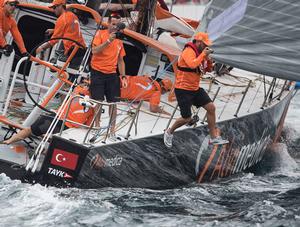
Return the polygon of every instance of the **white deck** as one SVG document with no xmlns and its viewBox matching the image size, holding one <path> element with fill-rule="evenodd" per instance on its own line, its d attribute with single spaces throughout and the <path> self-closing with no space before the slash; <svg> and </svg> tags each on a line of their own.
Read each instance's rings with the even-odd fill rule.
<svg viewBox="0 0 300 227">
<path fill-rule="evenodd" d="M 265 98 L 264 89 L 263 77 L 252 73 L 235 69 L 230 74 L 240 77 L 237 79 L 229 75 L 215 78 L 220 81 L 219 85 L 213 84 L 209 93 L 210 97 L 213 98 L 220 85 L 220 90 L 215 101 L 217 122 L 228 120 L 234 118 L 234 116 L 241 100 L 244 92 L 250 80 L 252 81 L 251 86 L 248 91 L 238 114 L 239 117 L 251 114 L 262 110 L 261 108 Z M 149 110 L 149 102 L 143 102 L 138 117 L 137 126 L 133 125 L 130 134 L 129 140 L 161 134 L 167 126 L 170 116 L 162 114 L 151 113 Z M 101 146 L 125 140 L 130 124 L 133 118 L 129 114 L 129 112 L 134 113 L 138 104 L 136 103 L 122 103 L 118 104 L 117 129 L 117 134 L 121 140 L 117 141 L 111 141 L 106 135 L 106 129 L 92 146 Z M 62 135 L 63 138 L 75 140 L 79 143 L 83 143 L 83 140 L 88 129 L 77 129 L 73 128 L 64 131 Z M 161 99 L 161 106 L 163 106 L 165 111 L 172 113 L 177 103 L 176 101 L 171 103 L 167 101 L 168 94 L 164 94 Z M 273 98 L 281 92 L 284 81 L 280 80 L 276 81 L 277 86 L 274 90 Z M 105 112 L 102 116 L 102 123 L 101 127 L 107 127 L 109 120 L 107 108 Z M 200 120 L 197 125 L 203 125 L 201 122 L 204 118 L 206 112 L 202 107 L 198 113 Z M 205 79 L 201 81 L 201 86 L 207 90 L 208 90 L 210 81 Z M 273 78 L 266 77 L 266 92 L 267 92 Z M 181 115 L 178 107 L 171 124 Z M 275 99 L 269 104 L 267 103 L 266 108 L 268 105 L 274 105 L 279 101 Z M 177 130 L 184 130 L 188 126 L 184 126 Z M 283 91 L 282 98 L 289 92 Z M 226 86 L 221 83 L 233 85 L 234 86 Z M 196 107 L 192 111 L 197 112 Z M 92 138 L 91 134 L 88 138 Z M 206 77 L 210 76 L 208 73 Z M 87 139 L 87 145 L 89 144 Z"/>
</svg>

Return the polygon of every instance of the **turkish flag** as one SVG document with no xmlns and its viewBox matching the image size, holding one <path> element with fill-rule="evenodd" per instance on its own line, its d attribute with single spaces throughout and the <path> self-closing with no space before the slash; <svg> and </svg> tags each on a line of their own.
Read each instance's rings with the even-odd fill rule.
<svg viewBox="0 0 300 227">
<path fill-rule="evenodd" d="M 58 149 L 54 149 L 52 156 L 51 163 L 52 164 L 54 165 L 63 167 L 68 169 L 75 170 L 75 169 L 77 165 L 79 155 L 75 154 L 62 150 Z"/>
</svg>

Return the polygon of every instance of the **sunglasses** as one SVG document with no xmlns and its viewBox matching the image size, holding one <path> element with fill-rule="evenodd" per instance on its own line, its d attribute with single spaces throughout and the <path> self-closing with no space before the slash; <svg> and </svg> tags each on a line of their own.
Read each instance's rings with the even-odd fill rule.
<svg viewBox="0 0 300 227">
<path fill-rule="evenodd" d="M 19 4 L 16 2 L 9 2 L 8 4 L 12 7 L 15 7 Z"/>
<path fill-rule="evenodd" d="M 54 11 L 57 7 L 61 6 L 61 5 L 60 3 L 59 5 L 55 5 L 51 7 Z"/>
</svg>

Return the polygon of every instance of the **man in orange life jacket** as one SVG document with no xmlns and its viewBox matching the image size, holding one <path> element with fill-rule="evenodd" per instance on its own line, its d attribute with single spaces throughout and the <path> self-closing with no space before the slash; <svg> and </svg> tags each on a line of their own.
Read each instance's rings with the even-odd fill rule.
<svg viewBox="0 0 300 227">
<path fill-rule="evenodd" d="M 198 108 L 203 107 L 207 112 L 207 120 L 211 138 L 210 141 L 211 144 L 224 144 L 229 142 L 217 135 L 217 131 L 215 127 L 216 118 L 215 115 L 215 107 L 212 101 L 204 89 L 199 87 L 200 80 L 201 76 L 207 72 L 212 70 L 212 61 L 209 56 L 213 51 L 208 47 L 213 43 L 209 38 L 207 33 L 200 32 L 195 35 L 192 43 L 187 43 L 178 61 L 178 69 L 176 73 L 175 92 L 178 104 L 180 108 L 181 115 L 170 128 L 165 130 L 164 137 L 164 142 L 167 147 L 172 147 L 173 134 L 175 130 L 183 125 L 188 124 L 192 122 L 191 114 L 191 106 L 194 105 Z"/>
<path fill-rule="evenodd" d="M 149 101 L 150 105 L 150 111 L 156 113 L 161 113 L 170 115 L 169 114 L 169 113 L 165 111 L 159 106 L 160 102 L 161 94 L 171 90 L 172 88 L 172 82 L 169 78 L 164 79 L 159 82 L 152 79 L 151 77 L 147 76 L 126 76 L 127 83 L 127 87 L 121 87 L 121 98 L 124 99 L 139 101 L 142 100 Z"/>
<path fill-rule="evenodd" d="M 19 1 L 15 0 L 3 0 L 0 9 L 0 47 L 4 49 L 4 54 L 8 57 L 13 50 L 13 48 L 11 45 L 7 44 L 5 38 L 6 34 L 10 31 L 22 55 L 27 55 L 27 51 L 25 47 L 23 39 L 18 29 L 17 24 L 15 20 L 12 16 L 16 8 L 16 7 L 19 3 Z"/>
<path fill-rule="evenodd" d="M 40 136 L 46 133 L 52 122 L 55 115 L 50 116 L 42 115 L 29 127 L 23 129 L 9 139 L 2 142 L 4 144 L 9 144 L 20 141 L 25 139 L 32 134 L 36 136 Z M 71 103 L 67 118 L 68 120 L 89 126 L 91 123 L 94 115 L 94 111 L 92 107 L 88 107 L 82 106 L 79 102 L 79 98 L 74 98 Z M 68 103 L 65 109 L 64 109 L 61 117 L 54 129 L 53 133 L 58 133 L 63 123 L 63 119 L 64 119 L 69 106 Z M 88 87 L 77 86 L 74 90 L 74 95 L 83 95 L 81 96 L 89 95 Z M 71 122 L 66 121 L 65 124 L 64 129 L 73 128 L 78 128 L 82 126 Z"/>
<path fill-rule="evenodd" d="M 56 16 L 58 16 L 54 29 L 50 29 L 46 30 L 46 34 L 51 35 L 51 39 L 55 39 L 45 43 L 36 49 L 36 55 L 56 44 L 60 40 L 54 38 L 68 38 L 72 40 L 67 40 L 63 40 L 64 51 L 64 55 L 67 56 L 71 53 L 76 43 L 72 41 L 73 40 L 80 44 L 81 49 L 78 49 L 75 55 L 71 61 L 69 67 L 74 68 L 79 66 L 83 57 L 85 53 L 85 49 L 86 45 L 83 38 L 80 28 L 79 18 L 72 12 L 66 10 L 66 0 L 53 0 L 52 4 L 48 7 L 53 9 Z M 71 80 L 74 78 L 70 79 Z"/>
</svg>

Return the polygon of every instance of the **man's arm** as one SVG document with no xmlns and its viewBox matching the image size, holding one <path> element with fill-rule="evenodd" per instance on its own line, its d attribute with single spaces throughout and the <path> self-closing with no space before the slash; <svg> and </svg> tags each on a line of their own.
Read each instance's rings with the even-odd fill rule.
<svg viewBox="0 0 300 227">
<path fill-rule="evenodd" d="M 108 40 L 110 39 L 107 40 L 101 44 L 96 46 L 97 45 L 93 45 L 92 50 L 92 54 L 96 54 L 97 53 L 102 52 L 102 50 L 106 48 L 106 47 L 112 42 Z"/>
<path fill-rule="evenodd" d="M 3 31 L 4 15 L 2 10 L 0 13 L 0 46 L 3 47 L 7 44 L 5 38 Z"/>
<path fill-rule="evenodd" d="M 189 68 L 195 68 L 199 66 L 202 62 L 202 61 L 206 59 L 206 53 L 203 51 L 197 58 L 195 52 L 190 48 L 186 48 L 183 52 L 181 56 L 185 62 L 187 64 Z"/>
<path fill-rule="evenodd" d="M 59 18 L 56 23 L 55 26 L 51 39 L 53 38 L 58 38 L 63 37 L 65 28 L 64 22 L 63 20 Z M 44 43 L 44 44 L 37 48 L 36 53 L 37 54 L 38 54 L 43 51 L 47 49 L 56 44 L 59 40 L 57 39 L 56 40 L 52 40 L 48 42 Z"/>
<path fill-rule="evenodd" d="M 124 60 L 122 56 L 119 56 L 118 59 L 118 68 L 120 75 L 121 76 L 125 76 L 125 64 Z"/>
<path fill-rule="evenodd" d="M 122 41 L 121 43 L 121 47 L 118 58 L 118 68 L 120 75 L 121 76 L 125 76 L 126 71 L 125 70 L 125 64 L 124 59 L 123 59 L 126 54 Z"/>
<path fill-rule="evenodd" d="M 51 39 L 59 38 L 63 37 L 64 35 L 65 30 L 67 21 L 65 20 L 63 20 L 65 19 L 61 17 L 59 18 L 58 18 L 54 28 L 53 33 L 51 37 Z M 49 41 L 50 45 L 53 46 L 59 41 L 58 39 L 57 40 L 53 40 Z"/>
<path fill-rule="evenodd" d="M 128 86 L 128 82 L 126 77 L 125 76 L 125 63 L 123 59 L 124 58 L 119 56 L 118 61 L 118 67 L 121 79 L 122 87 L 125 88 Z"/>
<path fill-rule="evenodd" d="M 102 52 L 102 50 L 109 46 L 109 45 L 116 37 L 115 33 L 111 33 L 108 39 L 106 40 L 102 40 L 101 37 L 100 31 L 98 31 L 98 33 L 95 38 L 92 45 L 93 46 L 92 49 L 92 53 L 94 54 Z"/>
<path fill-rule="evenodd" d="M 210 58 L 208 58 L 207 63 L 207 65 L 205 69 L 205 72 L 212 72 L 213 70 L 213 60 Z"/>
<path fill-rule="evenodd" d="M 15 20 L 13 19 L 11 30 L 11 33 L 19 49 L 22 54 L 26 53 L 27 51 L 25 47 L 23 39 L 20 33 Z"/>
</svg>

